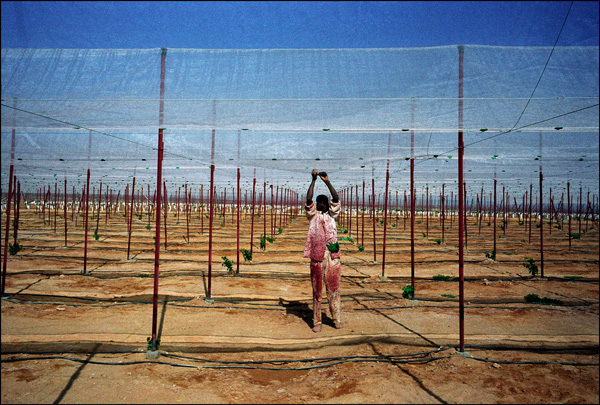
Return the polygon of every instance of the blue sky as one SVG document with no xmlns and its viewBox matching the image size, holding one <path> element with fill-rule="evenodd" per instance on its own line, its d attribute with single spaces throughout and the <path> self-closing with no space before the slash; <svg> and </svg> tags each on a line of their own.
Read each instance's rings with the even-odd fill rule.
<svg viewBox="0 0 600 405">
<path fill-rule="evenodd" d="M 564 1 L 520 2 L 516 1 L 500 2 L 477 1 L 463 2 L 244 2 L 107 2 L 1 1 L 1 48 L 154 48 L 159 47 L 213 49 L 296 48 L 363 48 L 420 47 L 467 44 L 518 46 L 553 46 L 572 2 Z M 574 2 L 558 45 L 599 46 L 598 1 Z"/>
</svg>

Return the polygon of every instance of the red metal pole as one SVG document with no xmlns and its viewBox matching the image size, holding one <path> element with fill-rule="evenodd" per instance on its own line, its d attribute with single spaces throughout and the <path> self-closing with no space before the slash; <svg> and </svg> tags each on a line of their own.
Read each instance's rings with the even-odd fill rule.
<svg viewBox="0 0 600 405">
<path fill-rule="evenodd" d="M 2 289 L 1 294 L 4 295 L 5 289 L 5 284 L 7 264 L 8 243 L 9 237 L 10 225 L 11 199 L 13 191 L 13 179 L 14 165 L 11 163 L 9 173 L 9 188 L 7 202 L 7 212 L 5 231 L 5 240 L 3 248 L 3 258 L 2 281 Z M 14 135 L 14 129 L 13 131 L 13 137 Z"/>
<path fill-rule="evenodd" d="M 250 237 L 251 235 L 250 247 L 251 255 L 253 252 L 253 241 L 254 225 L 255 205 L 255 198 L 256 176 L 254 173 L 253 182 L 252 200 L 251 215 L 251 230 Z M 272 190 L 272 185 L 271 188 Z M 265 237 L 266 239 L 266 234 Z"/>
<path fill-rule="evenodd" d="M 211 300 L 211 289 L 212 267 L 212 253 L 213 219 L 214 190 L 214 172 L 215 168 L 214 164 L 211 164 L 210 179 L 209 204 L 209 234 L 208 269 L 208 283 L 207 294 L 206 298 Z M 213 132 L 214 135 L 214 129 Z"/>
<path fill-rule="evenodd" d="M 167 227 L 168 207 L 168 201 L 166 183 L 167 182 L 163 181 L 164 201 L 164 203 L 165 211 L 163 215 L 164 229 L 164 240 L 165 238 L 164 245 L 165 251 L 167 251 Z"/>
<path fill-rule="evenodd" d="M 530 191 L 529 214 L 529 244 L 531 244 L 532 228 L 532 205 L 533 201 L 532 196 L 533 195 L 532 188 L 532 183 L 530 183 Z"/>
<path fill-rule="evenodd" d="M 429 237 L 429 230 L 428 232 L 429 226 L 429 199 L 428 188 L 428 184 L 426 184 L 426 234 L 428 239 Z"/>
<path fill-rule="evenodd" d="M 161 204 L 162 200 L 161 196 L 162 182 L 162 165 L 164 149 L 163 136 L 163 128 L 159 128 L 158 152 L 156 194 L 156 209 L 155 242 L 154 278 L 153 299 L 153 313 L 152 336 L 152 346 L 153 350 L 157 350 L 157 315 L 158 285 L 159 268 L 160 248 L 160 236 L 161 214 Z M 163 58 L 162 75 L 164 78 L 164 60 Z M 161 90 L 164 85 L 164 81 L 161 81 Z"/>
<path fill-rule="evenodd" d="M 236 274 L 239 274 L 239 268 L 240 260 L 239 256 L 240 250 L 240 169 L 238 166 L 237 171 L 237 259 Z"/>
<path fill-rule="evenodd" d="M 263 202 L 262 206 L 263 208 L 263 227 L 264 237 L 265 239 L 267 234 L 266 231 L 266 182 L 264 182 Z M 266 239 L 265 241 L 265 245 L 262 250 L 266 250 Z"/>
<path fill-rule="evenodd" d="M 132 220 L 134 212 L 134 206 L 133 208 L 134 203 L 135 193 L 135 176 L 133 177 L 132 192 L 129 214 L 129 226 L 128 239 L 127 260 L 129 260 L 130 256 L 130 248 L 132 229 Z"/>
<path fill-rule="evenodd" d="M 570 187 L 570 182 L 567 182 L 567 196 L 568 216 L 568 234 L 569 248 L 569 252 L 571 249 L 571 208 Z"/>
<path fill-rule="evenodd" d="M 459 303 L 460 308 L 459 312 L 460 330 L 460 351 L 464 352 L 464 258 L 463 235 L 463 199 L 460 197 L 463 196 L 463 157 L 464 153 L 463 132 L 463 77 L 464 47 L 459 45 L 459 78 L 458 123 L 459 128 L 458 137 L 459 158 L 458 165 L 458 185 L 459 189 L 458 193 L 459 229 Z"/>
<path fill-rule="evenodd" d="M 543 233 L 543 218 L 544 220 L 543 211 L 543 192 L 542 188 L 543 178 L 542 172 L 540 169 L 539 175 L 540 197 L 539 202 L 540 200 L 540 258 L 540 276 L 544 278 L 544 259 L 543 250 L 544 246 Z"/>
<path fill-rule="evenodd" d="M 89 198 L 90 176 L 90 170 L 88 167 L 87 173 L 86 198 L 85 209 L 84 242 L 84 259 L 83 274 L 86 274 L 87 256 L 88 233 L 89 217 Z"/>
<path fill-rule="evenodd" d="M 384 206 L 384 229 L 383 238 L 382 261 L 382 274 L 381 278 L 385 280 L 385 266 L 386 244 L 387 222 L 387 212 L 388 194 L 389 172 L 389 159 L 387 163 L 386 174 L 386 183 L 385 187 Z M 349 189 L 352 191 L 352 188 Z"/>
<path fill-rule="evenodd" d="M 373 233 L 373 245 L 374 261 L 376 264 L 376 233 L 375 202 L 375 197 L 374 184 L 375 186 L 374 178 L 372 178 L 372 196 L 373 194 L 372 201 L 372 213 Z"/>
<path fill-rule="evenodd" d="M 64 182 L 64 217 L 65 235 L 64 233 L 65 241 L 65 245 L 63 246 L 67 247 L 67 181 L 65 177 Z"/>
<path fill-rule="evenodd" d="M 445 229 L 444 223 L 446 219 L 446 208 L 444 204 L 446 200 L 446 197 L 444 191 L 444 187 L 446 184 L 447 183 L 442 183 L 442 213 L 441 211 L 442 219 L 441 217 L 442 223 L 442 243 L 444 243 L 444 227 Z"/>
<path fill-rule="evenodd" d="M 494 187 L 493 208 L 493 257 L 495 261 L 496 259 L 496 241 L 497 229 L 496 231 L 497 225 L 496 221 L 497 215 L 497 179 L 494 179 Z"/>
<path fill-rule="evenodd" d="M 361 234 L 362 232 L 361 239 L 361 244 L 364 248 L 365 243 L 364 242 L 364 225 L 365 205 L 365 182 L 363 179 L 362 196 L 362 217 Z"/>
<path fill-rule="evenodd" d="M 186 215 L 186 228 L 187 242 L 185 243 L 189 244 L 190 239 L 189 234 L 189 201 L 187 187 L 187 182 L 185 185 L 185 195 Z M 158 211 L 157 214 L 158 216 Z"/>
</svg>

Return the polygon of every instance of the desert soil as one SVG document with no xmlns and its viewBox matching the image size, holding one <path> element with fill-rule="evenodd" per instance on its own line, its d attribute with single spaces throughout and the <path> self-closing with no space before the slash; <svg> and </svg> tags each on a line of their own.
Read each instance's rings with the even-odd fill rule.
<svg viewBox="0 0 600 405">
<path fill-rule="evenodd" d="M 215 218 L 210 278 L 208 268 L 208 219 L 202 222 L 197 212 L 190 213 L 189 238 L 184 213 L 168 212 L 166 250 L 162 228 L 156 323 L 160 356 L 149 360 L 146 342 L 153 329 L 154 222 L 134 217 L 129 260 L 126 221 L 121 210 L 90 223 L 86 274 L 82 274 L 84 259 L 84 236 L 80 214 L 69 215 L 66 247 L 62 214 L 42 216 L 21 206 L 18 239 L 24 248 L 15 255 L 8 255 L 5 294 L 2 300 L 1 403 L 599 403 L 599 254 L 598 223 L 572 221 L 572 234 L 580 230 L 580 239 L 569 239 L 566 220 L 561 228 L 544 223 L 544 273 L 542 278 L 539 231 L 533 222 L 530 242 L 528 226 L 511 217 L 505 230 L 498 228 L 496 261 L 485 257 L 493 249 L 493 227 L 468 216 L 464 271 L 464 315 L 460 315 L 457 223 L 446 219 L 443 243 L 439 218 L 416 216 L 414 281 L 415 297 L 403 297 L 403 289 L 411 283 L 410 221 L 392 215 L 386 229 L 385 268 L 383 264 L 383 225 L 377 221 L 374 247 L 372 220 L 366 214 L 363 239 L 362 216 L 353 218 L 349 233 L 340 232 L 342 255 L 342 305 L 344 329 L 333 329 L 324 297 L 324 326 L 321 333 L 312 333 L 312 296 L 307 259 L 301 258 L 308 222 L 302 217 L 275 219 L 273 242 L 261 249 L 259 235 L 271 232 L 271 217 L 255 216 L 252 262 L 240 257 L 239 275 L 228 271 L 222 264 L 224 255 L 237 267 L 237 228 L 234 214 Z M 240 248 L 250 249 L 251 218 L 248 213 L 241 214 Z M 525 257 L 533 258 L 541 272 L 533 277 L 524 265 Z M 528 294 L 554 300 L 554 305 L 525 302 Z M 461 318 L 464 326 L 463 348 L 460 341 Z M 92 238 L 97 223 L 99 239 Z"/>
</svg>

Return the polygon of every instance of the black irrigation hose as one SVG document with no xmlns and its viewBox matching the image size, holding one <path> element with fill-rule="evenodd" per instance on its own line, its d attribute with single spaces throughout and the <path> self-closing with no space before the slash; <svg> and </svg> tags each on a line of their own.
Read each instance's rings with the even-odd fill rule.
<svg viewBox="0 0 600 405">
<path fill-rule="evenodd" d="M 296 360 L 292 359 L 279 360 L 247 361 L 223 361 L 200 358 L 190 356 L 178 355 L 167 353 L 163 353 L 164 356 L 207 362 L 212 362 L 226 364 L 251 364 L 274 363 L 285 363 L 308 362 L 330 361 L 347 360 L 351 359 L 355 360 L 360 359 L 386 359 L 404 357 L 411 357 L 428 355 L 451 349 L 450 347 L 446 348 L 439 347 L 438 349 L 429 351 L 410 354 L 398 355 L 388 355 L 366 356 L 343 356 Z"/>
<path fill-rule="evenodd" d="M 206 306 L 200 305 L 189 305 L 172 303 L 175 301 L 190 301 L 196 298 L 185 298 L 183 299 L 173 299 L 167 302 L 168 305 L 187 308 L 224 309 L 270 310 L 282 311 L 290 309 L 278 304 L 242 303 L 244 305 L 254 305 L 263 307 L 223 306 L 210 305 Z M 128 305 L 146 305 L 154 303 L 149 301 L 143 301 L 135 302 L 131 301 L 108 304 L 84 304 L 57 302 L 39 301 L 17 301 L 3 296 L 1 300 L 17 304 L 37 304 L 91 307 L 108 307 Z M 488 309 L 492 308 L 503 309 L 527 309 L 550 310 L 566 312 L 575 311 L 583 311 L 599 309 L 600 306 L 596 306 L 581 308 L 557 308 L 553 306 L 495 306 L 491 305 L 483 306 L 469 305 L 467 309 Z M 373 308 L 349 308 L 345 310 L 352 311 L 386 310 L 399 309 L 424 308 L 438 308 L 455 309 L 455 306 L 439 305 L 411 305 L 409 306 L 375 307 Z M 373 298 L 368 301 L 381 300 L 392 300 L 397 298 Z M 234 304 L 237 302 L 224 300 L 220 302 Z M 354 300 L 347 299 L 346 302 L 354 302 Z M 276 308 L 264 308 L 265 306 L 271 306 Z M 95 299 L 88 299 L 96 301 Z M 214 301 L 219 302 L 219 300 Z"/>
</svg>

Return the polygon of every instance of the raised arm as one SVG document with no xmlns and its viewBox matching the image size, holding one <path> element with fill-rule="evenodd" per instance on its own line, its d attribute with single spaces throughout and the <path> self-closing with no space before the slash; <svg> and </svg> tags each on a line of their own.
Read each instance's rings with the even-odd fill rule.
<svg viewBox="0 0 600 405">
<path fill-rule="evenodd" d="M 330 182 L 329 180 L 326 172 L 322 172 L 318 173 L 321 178 L 327 186 L 332 196 L 332 202 L 336 203 L 339 201 L 337 192 Z M 313 183 L 314 185 L 314 180 Z"/>
<path fill-rule="evenodd" d="M 312 180 L 307 192 L 306 201 L 306 205 L 310 205 L 314 201 L 312 201 L 314 190 L 315 183 L 317 178 L 317 171 L 313 170 L 311 174 L 312 174 Z"/>
</svg>

